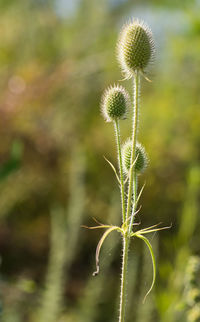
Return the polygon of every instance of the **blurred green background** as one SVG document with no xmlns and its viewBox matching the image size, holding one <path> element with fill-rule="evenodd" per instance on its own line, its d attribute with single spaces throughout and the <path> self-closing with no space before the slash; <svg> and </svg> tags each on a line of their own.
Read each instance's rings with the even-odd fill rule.
<svg viewBox="0 0 200 322">
<path fill-rule="evenodd" d="M 93 217 L 104 223 L 120 224 L 120 194 L 112 171 L 103 156 L 116 165 L 116 150 L 112 124 L 105 124 L 99 112 L 100 99 L 104 88 L 122 79 L 115 53 L 118 34 L 123 24 L 133 17 L 141 18 L 150 26 L 155 36 L 157 51 L 156 60 L 149 76 L 153 83 L 142 80 L 142 86 L 139 139 L 146 148 L 150 161 L 150 166 L 140 179 L 140 184 L 147 183 L 141 199 L 142 208 L 137 219 L 143 228 L 161 222 L 165 225 L 173 224 L 171 229 L 150 236 L 156 255 L 158 270 L 156 286 L 143 305 L 143 300 L 151 282 L 152 274 L 150 256 L 140 241 L 132 242 L 130 252 L 127 311 L 127 322 L 153 322 L 200 321 L 200 260 L 200 222 L 199 218 L 200 150 L 200 0 L 154 0 L 148 1 L 112 0 L 0 0 L 0 222 L 0 320 L 4 322 L 56 322 L 90 322 L 117 321 L 121 263 L 121 239 L 115 232 L 104 244 L 101 255 L 100 274 L 95 278 L 91 276 L 95 268 L 95 249 L 102 232 L 85 230 L 81 225 L 94 225 Z M 130 134 L 130 120 L 122 121 L 122 137 L 124 141 Z M 131 81 L 124 81 L 123 85 L 131 91 Z"/>
</svg>

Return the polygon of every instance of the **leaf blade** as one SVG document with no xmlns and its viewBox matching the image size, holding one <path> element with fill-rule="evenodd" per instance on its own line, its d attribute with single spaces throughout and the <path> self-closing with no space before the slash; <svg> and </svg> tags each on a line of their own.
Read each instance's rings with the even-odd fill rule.
<svg viewBox="0 0 200 322">
<path fill-rule="evenodd" d="M 113 226 L 111 227 L 105 231 L 98 243 L 96 250 L 96 257 L 95 255 L 96 263 L 96 271 L 91 275 L 95 276 L 99 274 L 99 257 L 100 251 L 104 241 L 109 234 L 113 231 L 115 230 L 120 231 L 120 228 L 116 226 Z"/>
<path fill-rule="evenodd" d="M 143 303 L 145 302 L 146 298 L 152 290 L 155 283 L 156 275 L 156 264 L 155 257 L 152 246 L 148 239 L 142 235 L 138 234 L 135 235 L 135 236 L 143 240 L 147 246 L 149 250 L 151 256 L 153 269 L 153 277 L 151 285 L 144 298 Z"/>
<path fill-rule="evenodd" d="M 104 158 L 111 167 L 114 172 L 116 177 L 119 184 L 121 185 L 121 183 L 118 175 L 116 169 L 112 163 L 104 156 Z"/>
</svg>

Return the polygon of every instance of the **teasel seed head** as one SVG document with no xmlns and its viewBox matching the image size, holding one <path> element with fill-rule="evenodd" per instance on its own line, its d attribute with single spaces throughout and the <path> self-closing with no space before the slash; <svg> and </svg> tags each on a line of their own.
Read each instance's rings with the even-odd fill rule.
<svg viewBox="0 0 200 322">
<path fill-rule="evenodd" d="M 140 71 L 141 73 L 145 73 L 147 66 L 153 61 L 155 54 L 155 45 L 152 33 L 148 26 L 143 22 L 138 20 L 134 20 L 123 27 L 118 41 L 117 48 L 117 55 L 119 63 L 126 78 L 130 78 L 134 76 L 137 71 Z"/>
<path fill-rule="evenodd" d="M 101 109 L 104 119 L 108 122 L 109 122 L 126 118 L 130 103 L 130 99 L 129 95 L 125 89 L 121 86 L 117 85 L 114 85 L 105 90 L 105 91 L 103 95 L 101 105 Z"/>
<path fill-rule="evenodd" d="M 144 148 L 141 144 L 137 142 L 136 147 L 136 158 L 137 158 L 134 168 L 137 173 L 138 174 L 143 172 L 147 166 L 148 164 L 148 159 Z M 128 174 L 129 171 L 131 166 L 131 155 L 132 143 L 130 139 L 128 139 L 124 144 L 122 148 L 123 167 L 124 173 Z"/>
</svg>

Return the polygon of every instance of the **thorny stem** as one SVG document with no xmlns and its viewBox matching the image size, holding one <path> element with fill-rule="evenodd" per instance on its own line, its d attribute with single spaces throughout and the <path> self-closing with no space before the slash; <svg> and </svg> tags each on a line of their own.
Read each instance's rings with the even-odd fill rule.
<svg viewBox="0 0 200 322">
<path fill-rule="evenodd" d="M 126 291 L 127 270 L 128 264 L 128 253 L 130 238 L 130 234 L 132 230 L 132 226 L 135 212 L 136 208 L 137 192 L 137 175 L 135 171 L 133 166 L 130 173 L 128 192 L 128 196 L 126 216 L 126 220 L 128 219 L 131 213 L 131 220 L 129 225 L 128 230 L 123 237 L 123 250 L 122 269 L 121 282 L 120 305 L 120 309 L 119 322 L 125 322 L 125 313 Z M 132 143 L 131 162 L 131 166 L 135 159 L 136 144 L 137 136 L 138 119 L 139 101 L 139 73 L 137 70 L 134 79 L 134 93 L 133 116 Z M 132 196 L 133 194 L 134 201 L 132 209 L 132 215 L 131 212 Z"/>
<path fill-rule="evenodd" d="M 125 307 L 126 291 L 127 275 L 128 257 L 129 239 L 129 237 L 128 236 L 124 236 L 123 239 L 123 255 L 122 266 L 121 283 L 120 302 L 120 309 L 119 322 L 124 322 L 125 320 Z"/>
<path fill-rule="evenodd" d="M 118 155 L 119 169 L 120 173 L 121 191 L 121 198 L 122 210 L 122 214 L 123 224 L 125 221 L 126 217 L 125 200 L 124 182 L 123 172 L 122 161 L 121 144 L 120 137 L 120 133 L 119 122 L 117 119 L 114 123 L 116 135 L 117 141 Z"/>
<path fill-rule="evenodd" d="M 133 186 L 133 203 L 131 217 L 128 231 L 129 231 L 130 234 L 131 232 L 133 223 L 136 212 L 137 202 L 137 174 L 134 170 Z"/>
<path fill-rule="evenodd" d="M 134 109 L 133 113 L 133 117 L 132 142 L 131 162 L 131 166 L 132 165 L 135 159 L 136 142 L 137 138 L 138 119 L 139 101 L 139 75 L 138 71 L 136 71 L 134 79 L 134 104 L 133 109 Z M 132 198 L 132 194 L 134 193 L 134 198 L 136 194 L 136 184 L 134 184 L 134 189 L 135 191 L 133 192 L 133 183 L 136 179 L 136 176 L 135 171 L 133 166 L 130 172 L 129 186 L 128 191 L 128 197 L 127 206 L 126 219 L 129 218 L 131 211 Z M 130 223 L 129 229 L 131 232 L 132 227 L 131 222 L 134 220 L 131 218 L 132 219 Z M 134 210 L 133 208 L 132 217 L 134 214 Z"/>
</svg>

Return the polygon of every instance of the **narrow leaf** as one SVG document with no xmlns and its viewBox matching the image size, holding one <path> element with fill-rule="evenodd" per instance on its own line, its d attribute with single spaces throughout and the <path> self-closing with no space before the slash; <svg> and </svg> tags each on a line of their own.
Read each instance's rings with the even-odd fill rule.
<svg viewBox="0 0 200 322">
<path fill-rule="evenodd" d="M 161 224 L 162 223 L 158 223 L 160 224 L 155 225 L 139 230 L 134 233 L 131 234 L 131 237 L 138 234 L 144 234 L 158 231 L 162 230 L 169 229 L 172 227 L 172 223 L 170 226 L 167 226 L 159 228 L 154 228 Z"/>
<path fill-rule="evenodd" d="M 164 227 L 152 229 L 146 230 L 140 230 L 136 232 L 136 236 L 138 234 L 146 234 L 159 231 L 167 229 L 170 229 L 172 227 L 170 226 L 166 227 Z"/>
<path fill-rule="evenodd" d="M 121 187 L 121 183 L 116 170 L 113 164 L 104 156 L 104 158 L 108 163 L 110 165 L 116 176 L 117 180 Z"/>
<path fill-rule="evenodd" d="M 104 224 L 100 222 L 94 217 L 91 218 L 97 223 L 97 224 L 103 226 L 101 225 L 105 225 Z"/>
<path fill-rule="evenodd" d="M 131 173 L 133 168 L 137 161 L 139 154 L 138 154 L 133 162 L 130 167 L 129 172 L 129 176 L 130 174 Z"/>
<path fill-rule="evenodd" d="M 141 196 L 143 191 L 146 184 L 147 183 L 144 183 L 139 193 L 136 201 L 136 205 L 137 205 Z"/>
<path fill-rule="evenodd" d="M 141 73 L 142 75 L 145 79 L 146 80 L 149 82 L 151 82 L 153 81 L 149 79 L 145 73 L 141 70 Z"/>
<path fill-rule="evenodd" d="M 104 224 L 97 226 L 93 226 L 89 227 L 91 226 L 81 225 L 82 228 L 90 229 L 92 229 L 90 230 L 95 229 L 110 228 L 114 226 L 108 225 L 102 225 Z"/>
<path fill-rule="evenodd" d="M 160 225 L 161 224 L 163 223 L 161 222 L 152 226 L 150 226 L 146 228 L 139 230 L 141 231 L 139 232 L 144 231 L 151 229 Z"/>
<path fill-rule="evenodd" d="M 124 184 L 125 186 L 129 178 L 128 174 L 126 178 L 124 181 Z M 126 195 L 127 195 L 127 194 L 126 193 Z"/>
<path fill-rule="evenodd" d="M 130 176 L 130 174 L 138 158 L 138 154 L 130 167 L 128 174 L 124 182 L 124 186 L 126 184 Z"/>
<path fill-rule="evenodd" d="M 103 243 L 106 238 L 112 231 L 117 230 L 119 231 L 120 230 L 119 227 L 115 226 L 113 226 L 111 227 L 105 231 L 105 232 L 101 238 L 97 246 L 96 251 L 96 270 L 93 274 L 93 276 L 94 276 L 98 275 L 99 271 L 99 256 L 101 248 Z"/>
<path fill-rule="evenodd" d="M 155 257 L 152 246 L 148 239 L 142 235 L 138 234 L 136 236 L 141 239 L 145 242 L 150 252 L 151 257 L 152 261 L 153 271 L 153 278 L 152 283 L 150 287 L 150 288 L 146 294 L 144 298 L 143 303 L 145 302 L 146 298 L 153 288 L 155 282 L 156 276 L 156 264 Z"/>
</svg>

